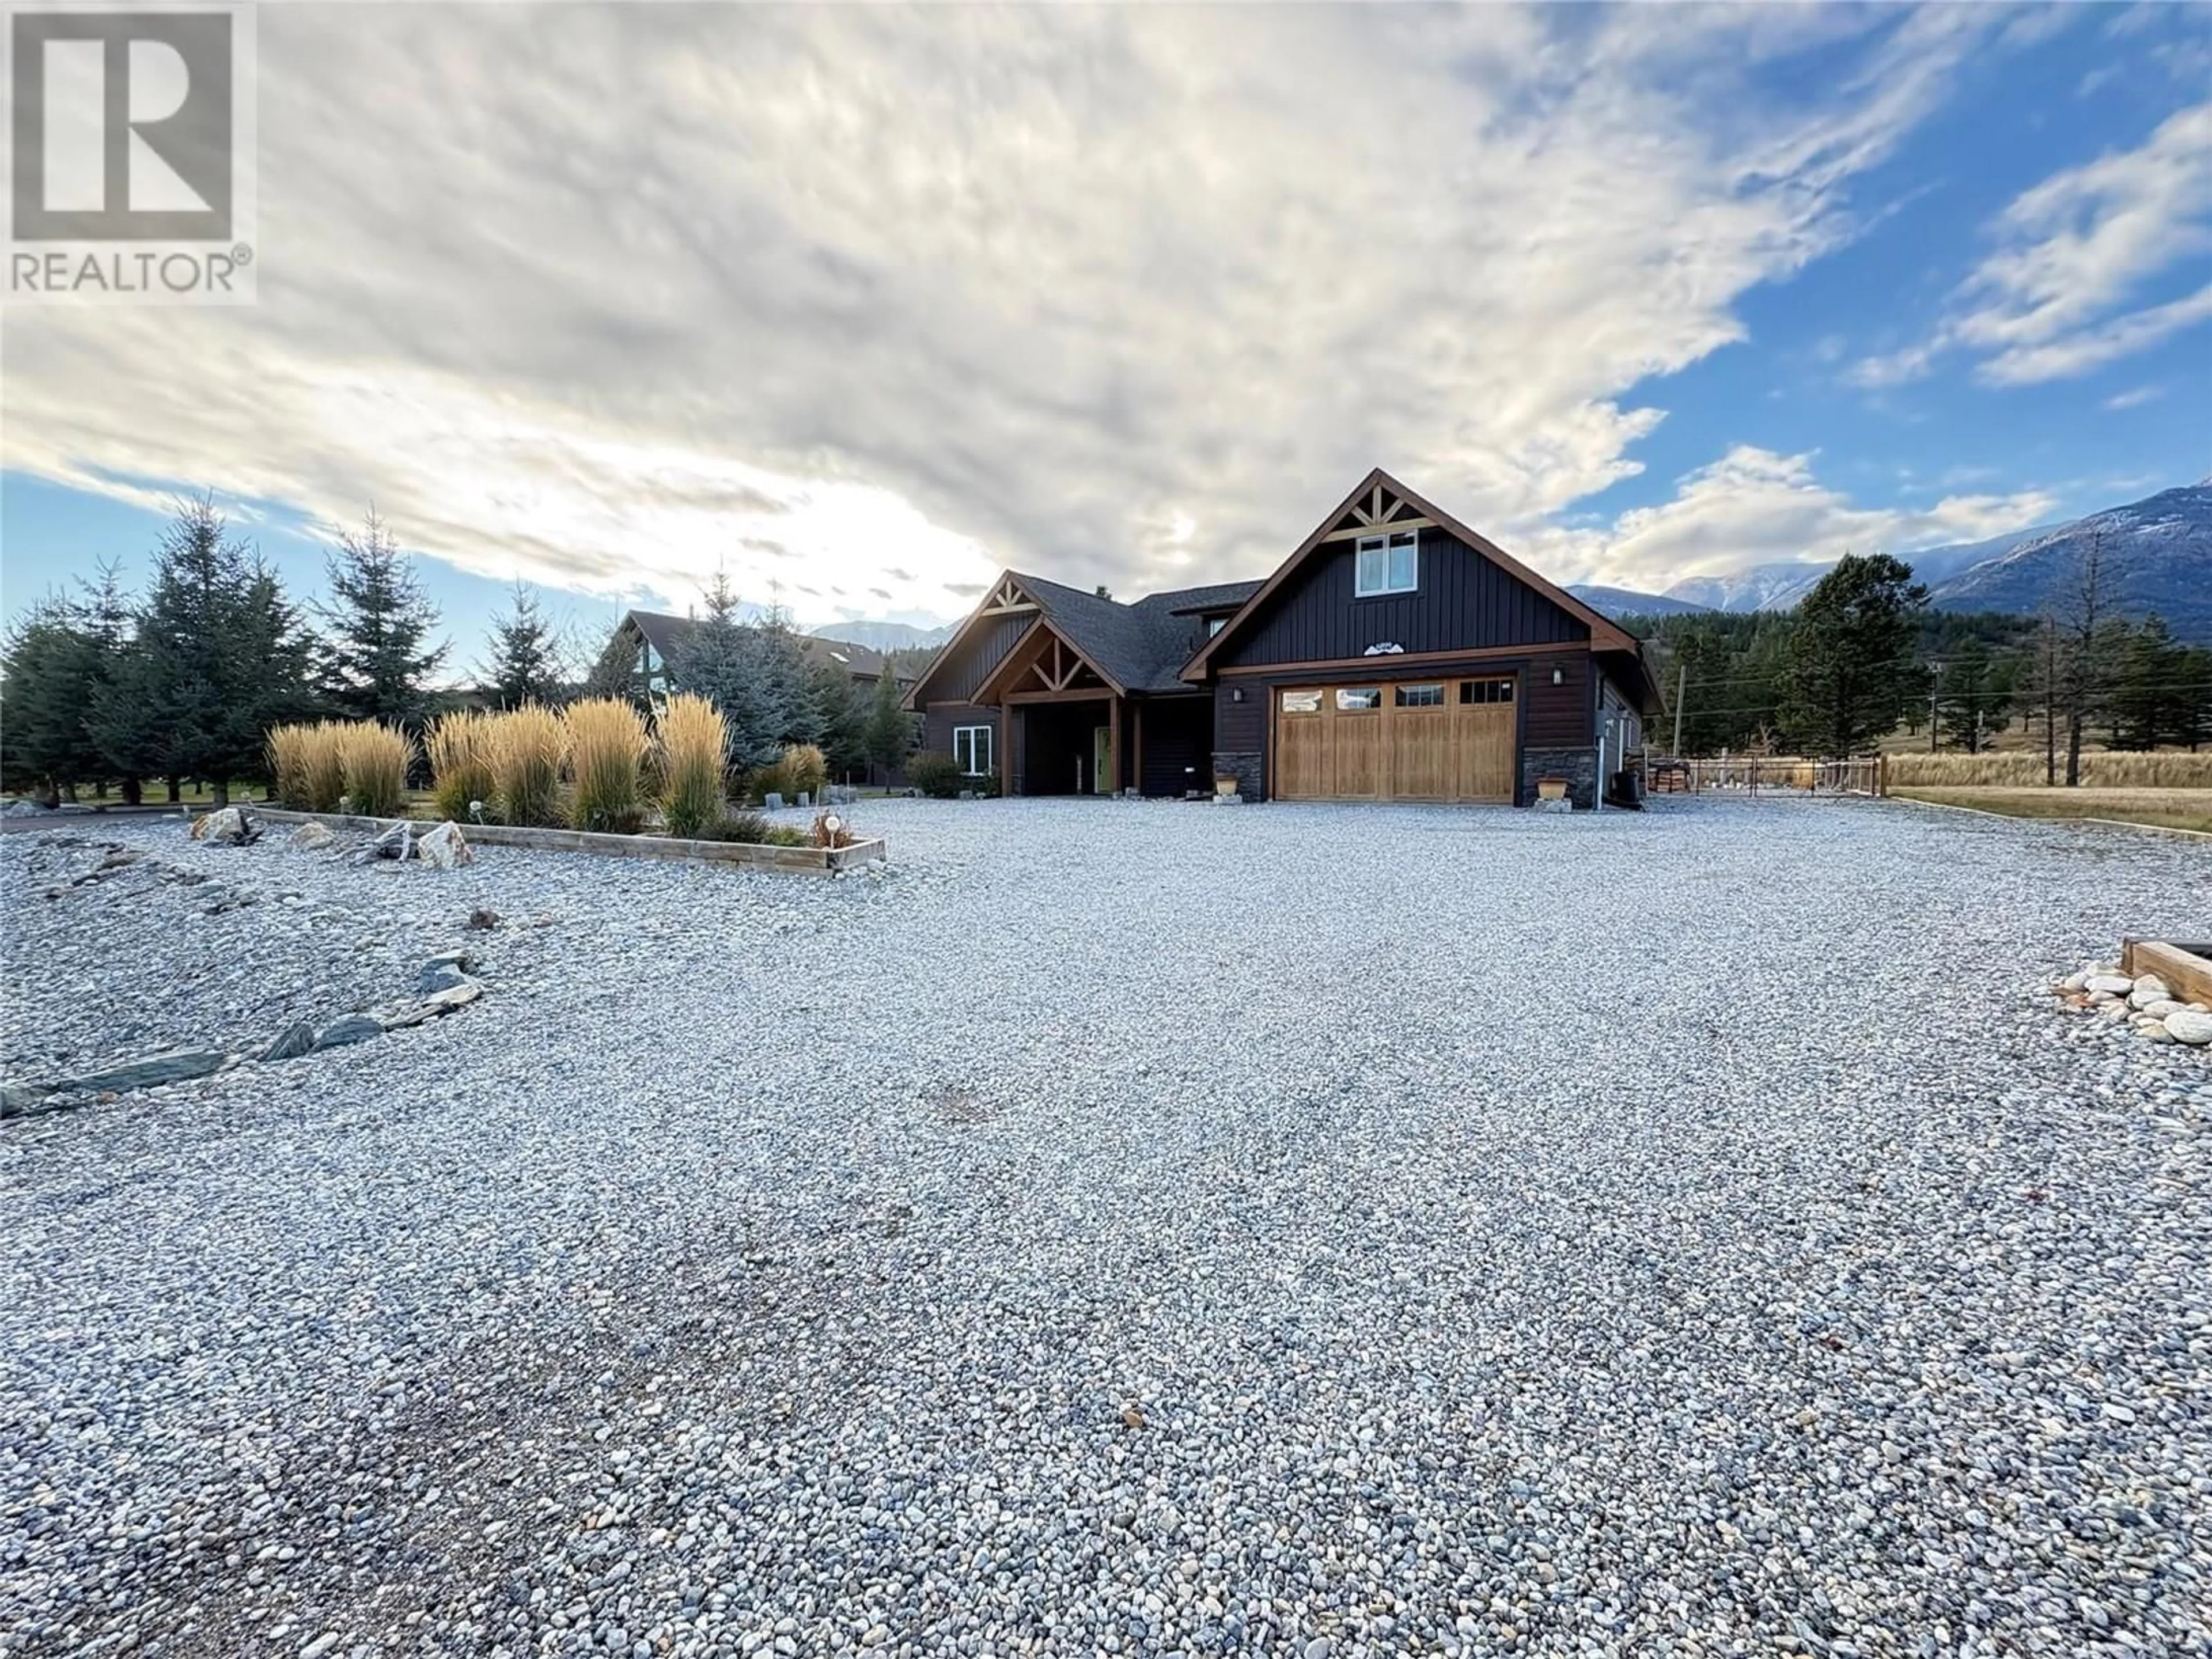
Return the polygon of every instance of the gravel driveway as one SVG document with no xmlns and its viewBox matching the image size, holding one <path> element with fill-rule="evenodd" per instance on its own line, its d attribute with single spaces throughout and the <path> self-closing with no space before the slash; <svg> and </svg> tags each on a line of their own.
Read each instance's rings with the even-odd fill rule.
<svg viewBox="0 0 2212 1659">
<path fill-rule="evenodd" d="M 368 870 L 283 848 L 196 847 L 166 821 L 3 836 L 8 1076 L 189 1042 L 237 1042 L 397 994 L 425 955 L 472 942 L 487 995 L 457 1015 L 356 1046 L 0 1127 L 0 1653 L 32 1655 L 812 1654 L 2203 1654 L 2212 1587 L 2212 1059 L 2065 1016 L 2037 988 L 2131 933 L 2209 931 L 2212 858 L 2202 846 L 1869 803 L 1663 802 L 1644 815 L 1069 802 L 870 803 L 857 816 L 892 839 L 890 872 L 831 881 L 487 848 L 465 871 Z M 106 881 L 69 888 L 115 842 L 153 854 Z"/>
</svg>

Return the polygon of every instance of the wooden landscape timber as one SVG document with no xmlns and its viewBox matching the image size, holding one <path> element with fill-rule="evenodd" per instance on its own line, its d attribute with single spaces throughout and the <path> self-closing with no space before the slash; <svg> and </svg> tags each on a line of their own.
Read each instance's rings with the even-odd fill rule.
<svg viewBox="0 0 2212 1659">
<path fill-rule="evenodd" d="M 2177 1000 L 2212 1005 L 2212 942 L 2179 943 L 2126 938 L 2123 939 L 2122 971 L 2132 978 L 2151 974 L 2165 982 Z"/>
<path fill-rule="evenodd" d="M 791 847 L 539 828 L 471 823 L 459 826 L 471 846 L 498 846 L 653 860 L 684 860 L 745 866 L 794 873 L 830 875 L 887 859 L 887 843 L 880 837 L 860 840 L 842 848 Z M 428 829 L 425 821 L 302 812 L 252 805 L 246 809 L 252 816 L 271 823 L 300 823 L 313 821 L 335 828 L 380 833 L 404 822 Z"/>
</svg>

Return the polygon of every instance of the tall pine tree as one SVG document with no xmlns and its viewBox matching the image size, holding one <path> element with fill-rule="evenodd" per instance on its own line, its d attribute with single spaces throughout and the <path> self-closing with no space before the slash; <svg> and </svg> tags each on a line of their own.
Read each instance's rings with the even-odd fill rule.
<svg viewBox="0 0 2212 1659">
<path fill-rule="evenodd" d="M 9 632 L 0 672 L 0 773 L 8 787 L 29 793 L 51 804 L 76 798 L 76 786 L 105 775 L 105 767 L 88 731 L 87 713 L 100 672 L 97 648 L 83 629 L 78 610 L 58 598 L 42 602 L 21 617 Z"/>
<path fill-rule="evenodd" d="M 1863 751 L 1898 725 L 1915 678 L 1909 654 L 1917 635 L 1917 614 L 1926 602 L 1926 587 L 1912 582 L 1911 568 L 1889 555 L 1846 555 L 1819 581 L 1798 608 L 1790 635 L 1790 654 L 1782 714 L 1784 726 L 1808 753 L 1836 758 Z"/>
<path fill-rule="evenodd" d="M 870 706 L 866 742 L 868 758 L 885 773 L 885 781 L 906 763 L 916 744 L 915 719 L 902 707 L 902 691 L 891 657 L 886 654 Z"/>
<path fill-rule="evenodd" d="M 428 681 L 447 656 L 448 646 L 428 643 L 440 620 L 408 557 L 398 547 L 386 526 L 372 507 L 359 532 L 347 532 L 327 562 L 331 602 L 320 608 L 325 631 L 325 696 L 336 711 L 345 717 L 419 726 L 429 710 Z"/>
</svg>

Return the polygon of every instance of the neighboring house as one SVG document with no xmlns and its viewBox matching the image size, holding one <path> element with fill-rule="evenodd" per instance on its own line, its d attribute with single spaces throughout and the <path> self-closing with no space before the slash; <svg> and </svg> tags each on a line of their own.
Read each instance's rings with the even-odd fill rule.
<svg viewBox="0 0 2212 1659">
<path fill-rule="evenodd" d="M 997 775 L 1006 793 L 1180 793 L 1231 777 L 1248 798 L 1435 800 L 1526 804 L 1541 777 L 1563 776 L 1577 806 L 1595 805 L 1601 780 L 1626 771 L 1642 749 L 1642 719 L 1659 708 L 1659 695 L 1635 637 L 1378 470 L 1362 482 L 1267 580 L 1181 590 L 1124 604 L 1012 570 L 996 582 L 908 694 L 908 705 L 925 714 L 925 747 L 950 752 L 970 776 Z"/>
<path fill-rule="evenodd" d="M 668 664 L 695 625 L 693 618 L 635 610 L 627 612 L 617 625 L 614 638 L 626 641 L 635 653 L 632 674 L 648 696 L 664 696 L 669 688 Z M 872 690 L 884 670 L 884 654 L 868 647 L 845 641 L 801 635 L 794 636 L 802 653 L 810 661 L 824 660 L 842 667 L 863 690 Z"/>
</svg>

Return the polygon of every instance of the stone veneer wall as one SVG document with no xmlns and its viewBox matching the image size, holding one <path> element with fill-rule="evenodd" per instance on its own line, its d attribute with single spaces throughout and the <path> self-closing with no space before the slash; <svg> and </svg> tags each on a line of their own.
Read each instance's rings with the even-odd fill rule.
<svg viewBox="0 0 2212 1659">
<path fill-rule="evenodd" d="M 1202 785 L 1209 793 L 1212 791 L 1214 778 L 1234 775 L 1238 781 L 1238 793 L 1247 801 L 1262 800 L 1262 757 L 1258 751 L 1212 751 L 1212 771 Z"/>
<path fill-rule="evenodd" d="M 1524 749 L 1521 757 L 1519 805 L 1527 805 L 1537 799 L 1537 780 L 1548 776 L 1562 776 L 1569 781 L 1569 798 L 1576 810 L 1590 810 L 1596 805 L 1598 787 L 1596 752 L 1595 747 L 1560 749 Z"/>
</svg>

